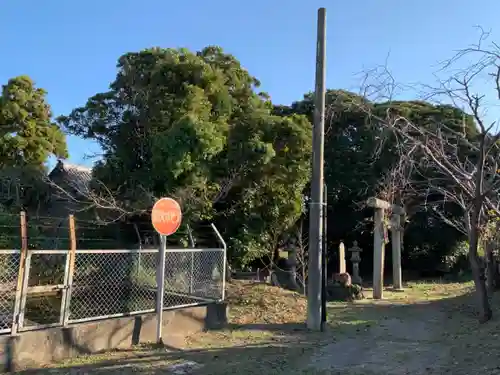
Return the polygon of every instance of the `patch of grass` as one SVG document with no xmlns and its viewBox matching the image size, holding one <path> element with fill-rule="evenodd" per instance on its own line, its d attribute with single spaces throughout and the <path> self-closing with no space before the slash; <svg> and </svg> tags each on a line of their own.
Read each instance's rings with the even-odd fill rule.
<svg viewBox="0 0 500 375">
<path fill-rule="evenodd" d="M 384 293 L 384 299 L 391 301 L 405 301 L 409 303 L 417 303 L 425 301 L 440 300 L 447 298 L 450 298 L 463 295 L 472 291 L 474 287 L 472 282 L 470 281 L 459 283 L 450 283 L 443 280 L 436 280 L 438 281 L 414 282 L 409 283 L 404 286 L 404 292 L 394 292 L 389 290 Z"/>
</svg>

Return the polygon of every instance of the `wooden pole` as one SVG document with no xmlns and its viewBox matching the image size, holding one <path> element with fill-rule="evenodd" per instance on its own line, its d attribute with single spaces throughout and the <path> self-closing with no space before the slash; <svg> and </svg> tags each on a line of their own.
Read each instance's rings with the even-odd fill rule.
<svg viewBox="0 0 500 375">
<path fill-rule="evenodd" d="M 74 215 L 69 215 L 69 227 L 70 247 L 70 253 L 74 256 L 72 257 L 73 265 L 74 265 L 76 250 L 77 247 L 76 230 Z"/>
<path fill-rule="evenodd" d="M 65 280 L 64 280 L 66 288 L 64 289 L 62 294 L 61 311 L 62 326 L 67 326 L 69 321 L 70 313 L 70 303 L 73 286 L 73 280 L 76 261 L 76 250 L 77 246 L 76 231 L 76 227 L 74 215 L 69 215 L 68 219 L 69 231 L 69 237 L 70 241 L 69 246 L 69 250 L 66 261 L 65 274 Z"/>
<path fill-rule="evenodd" d="M 27 225 L 26 214 L 23 210 L 20 213 L 20 226 L 21 244 L 19 264 L 16 292 L 15 302 L 14 309 L 14 315 L 13 324 L 11 328 L 11 334 L 16 335 L 19 328 L 19 317 L 21 309 L 22 292 L 26 270 L 26 261 L 28 249 Z"/>
</svg>

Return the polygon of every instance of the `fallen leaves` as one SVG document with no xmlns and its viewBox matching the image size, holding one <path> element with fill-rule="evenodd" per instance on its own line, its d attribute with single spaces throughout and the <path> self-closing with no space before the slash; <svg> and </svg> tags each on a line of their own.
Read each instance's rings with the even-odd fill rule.
<svg viewBox="0 0 500 375">
<path fill-rule="evenodd" d="M 285 290 L 281 288 L 268 285 L 242 281 L 235 281 L 227 285 L 227 301 L 230 307 L 230 317 L 231 323 L 240 325 L 257 324 L 273 324 L 302 323 L 306 320 L 307 302 L 305 297 L 295 292 Z"/>
</svg>

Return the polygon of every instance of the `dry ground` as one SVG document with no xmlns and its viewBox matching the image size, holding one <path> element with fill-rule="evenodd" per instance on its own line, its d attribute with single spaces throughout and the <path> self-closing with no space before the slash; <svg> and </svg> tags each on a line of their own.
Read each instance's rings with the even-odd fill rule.
<svg viewBox="0 0 500 375">
<path fill-rule="evenodd" d="M 325 333 L 311 333 L 304 329 L 306 306 L 305 299 L 299 294 L 260 284 L 236 282 L 228 287 L 228 301 L 230 305 L 230 326 L 225 330 L 198 334 L 190 338 L 184 348 L 173 349 L 141 347 L 130 350 L 79 358 L 48 368 L 22 372 L 26 374 L 102 374 L 113 375 L 133 373 L 144 374 L 225 374 L 258 375 L 338 374 L 355 375 L 444 374 L 463 375 L 486 374 L 500 374 L 500 361 L 497 354 L 500 349 L 500 291 L 494 300 L 495 312 L 499 317 L 484 325 L 479 324 L 475 316 L 470 283 L 454 284 L 441 282 L 408 284 L 404 293 L 385 292 L 384 301 L 372 301 L 369 290 L 364 292 L 368 299 L 351 304 L 330 302 L 328 309 L 329 326 Z M 184 372 L 170 366 L 178 364 L 183 365 L 193 363 L 193 368 L 184 367 Z"/>
</svg>

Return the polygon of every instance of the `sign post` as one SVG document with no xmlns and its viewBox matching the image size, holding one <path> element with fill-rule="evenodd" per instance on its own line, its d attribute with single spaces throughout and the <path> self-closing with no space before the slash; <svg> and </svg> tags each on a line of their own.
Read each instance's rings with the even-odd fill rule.
<svg viewBox="0 0 500 375">
<path fill-rule="evenodd" d="M 162 334 L 163 312 L 164 297 L 165 281 L 165 258 L 166 242 L 167 236 L 160 235 L 160 240 L 159 259 L 157 269 L 157 278 L 156 276 L 157 284 L 156 302 L 157 322 L 157 332 L 156 343 L 163 345 Z"/>
<path fill-rule="evenodd" d="M 159 259 L 157 267 L 157 290 L 156 301 L 157 323 L 157 344 L 163 344 L 162 337 L 163 307 L 164 301 L 165 277 L 165 268 L 166 244 L 167 236 L 174 234 L 178 229 L 182 220 L 182 213 L 180 205 L 173 199 L 169 198 L 162 198 L 153 205 L 151 217 L 153 227 L 160 234 L 160 240 Z"/>
</svg>

